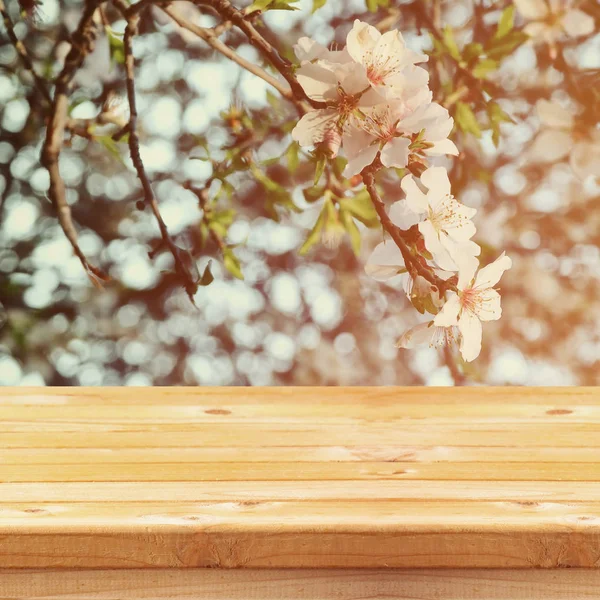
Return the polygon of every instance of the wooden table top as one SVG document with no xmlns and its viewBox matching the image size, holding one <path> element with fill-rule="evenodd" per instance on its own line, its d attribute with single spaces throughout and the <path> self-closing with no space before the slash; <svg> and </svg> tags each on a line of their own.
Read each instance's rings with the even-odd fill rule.
<svg viewBox="0 0 600 600">
<path fill-rule="evenodd" d="M 194 388 L 99 388 L 9 389 L 0 390 L 0 568 L 303 567 L 505 567 L 600 567 L 600 390 L 577 388 Z"/>
</svg>

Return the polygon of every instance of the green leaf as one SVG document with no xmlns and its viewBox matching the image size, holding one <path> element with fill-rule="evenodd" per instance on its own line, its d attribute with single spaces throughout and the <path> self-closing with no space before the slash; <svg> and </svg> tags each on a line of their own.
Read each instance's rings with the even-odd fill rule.
<svg viewBox="0 0 600 600">
<path fill-rule="evenodd" d="M 487 106 L 487 111 L 491 121 L 494 122 L 509 122 L 515 124 L 516 122 L 502 109 L 498 103 L 494 101 L 490 101 Z"/>
<path fill-rule="evenodd" d="M 109 44 L 109 49 L 110 55 L 111 65 L 118 64 L 124 64 L 125 60 L 125 53 L 123 40 L 119 37 L 113 33 L 111 29 L 107 27 L 106 30 L 107 37 Z"/>
<path fill-rule="evenodd" d="M 210 267 L 211 269 L 211 261 L 209 260 L 207 265 L 199 281 L 198 280 L 198 285 L 204 287 L 210 285 L 214 279 L 214 277 L 211 272 Z"/>
<path fill-rule="evenodd" d="M 315 224 L 309 233 L 305 241 L 299 250 L 299 254 L 303 256 L 319 241 L 321 232 L 325 224 L 327 211 L 326 206 L 324 206 L 319 215 Z"/>
<path fill-rule="evenodd" d="M 268 10 L 299 10 L 298 7 L 292 6 L 291 5 L 299 0 L 255 0 L 245 11 L 247 15 L 252 12 L 260 11 L 264 12 Z"/>
<path fill-rule="evenodd" d="M 361 237 L 360 232 L 350 213 L 345 210 L 341 209 L 339 213 L 343 224 L 350 238 L 352 248 L 355 255 L 357 256 L 360 254 L 361 244 Z"/>
<path fill-rule="evenodd" d="M 95 136 L 95 140 L 103 145 L 113 157 L 123 164 L 124 162 L 119 149 L 117 142 L 114 141 L 110 135 L 104 135 L 102 136 Z"/>
<path fill-rule="evenodd" d="M 500 138 L 500 122 L 508 122 L 515 123 L 515 121 L 501 108 L 499 104 L 491 100 L 486 107 L 492 131 L 492 140 L 495 146 L 498 146 Z"/>
<path fill-rule="evenodd" d="M 326 4 L 327 0 L 313 0 L 313 2 L 312 13 L 316 12 L 318 9 L 322 7 Z"/>
<path fill-rule="evenodd" d="M 241 270 L 241 265 L 238 259 L 230 248 L 227 247 L 223 249 L 224 259 L 224 265 L 227 270 L 235 277 L 241 280 L 245 279 Z"/>
<path fill-rule="evenodd" d="M 512 3 L 506 7 L 502 13 L 498 22 L 497 30 L 495 34 L 495 38 L 501 38 L 505 36 L 513 30 L 514 24 L 514 17 L 515 7 Z"/>
<path fill-rule="evenodd" d="M 456 103 L 455 120 L 459 128 L 465 133 L 470 133 L 479 139 L 481 136 L 481 130 L 475 115 L 469 105 L 460 101 Z"/>
<path fill-rule="evenodd" d="M 475 66 L 472 71 L 473 76 L 480 79 L 485 79 L 489 73 L 493 72 L 497 69 L 499 65 L 497 61 L 489 58 L 483 58 Z"/>
<path fill-rule="evenodd" d="M 376 211 L 371 200 L 370 196 L 365 189 L 352 198 L 344 199 L 340 200 L 340 206 L 349 213 L 368 227 L 372 228 L 377 226 L 379 222 Z"/>
<path fill-rule="evenodd" d="M 289 173 L 294 174 L 295 173 L 299 164 L 299 146 L 297 142 L 292 142 L 289 146 L 286 151 L 286 157 L 288 165 Z"/>
<path fill-rule="evenodd" d="M 466 45 L 463 50 L 463 59 L 468 62 L 478 58 L 482 55 L 483 51 L 483 47 L 481 43 L 473 42 Z"/>
<path fill-rule="evenodd" d="M 500 38 L 493 37 L 486 51 L 488 58 L 497 60 L 501 60 L 511 54 L 514 50 L 528 39 L 528 35 L 521 31 L 514 30 Z"/>
<path fill-rule="evenodd" d="M 449 53 L 451 57 L 458 61 L 461 59 L 461 55 L 454 37 L 453 31 L 451 27 L 447 25 L 444 27 L 443 34 L 443 38 L 444 44 Z"/>
<path fill-rule="evenodd" d="M 327 163 L 327 159 L 325 155 L 321 155 L 316 162 L 316 166 L 314 182 L 314 186 L 317 185 L 324 171 L 326 163 Z"/>
<path fill-rule="evenodd" d="M 310 203 L 316 202 L 318 200 L 323 197 L 323 194 L 325 190 L 325 186 L 318 187 L 315 186 L 303 189 L 303 194 L 306 201 Z"/>
</svg>

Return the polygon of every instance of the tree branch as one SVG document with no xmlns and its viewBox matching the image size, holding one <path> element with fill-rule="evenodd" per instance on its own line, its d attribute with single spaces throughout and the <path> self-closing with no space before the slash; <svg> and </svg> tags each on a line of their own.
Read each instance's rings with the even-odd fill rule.
<svg viewBox="0 0 600 600">
<path fill-rule="evenodd" d="M 171 6 L 160 7 L 167 14 L 180 26 L 195 34 L 202 39 L 214 49 L 219 52 L 251 73 L 261 78 L 277 90 L 283 97 L 294 103 L 295 99 L 290 88 L 284 85 L 274 77 L 269 74 L 259 66 L 254 64 L 240 56 L 219 39 L 213 29 L 201 27 L 187 21 Z"/>
<path fill-rule="evenodd" d="M 12 44 L 19 55 L 22 62 L 25 68 L 31 75 L 35 86 L 48 105 L 52 105 L 52 100 L 45 81 L 36 73 L 34 66 L 24 45 L 17 37 L 14 30 L 14 27 L 3 0 L 0 0 L 0 12 L 9 38 Z"/>
<path fill-rule="evenodd" d="M 373 164 L 365 168 L 361 174 L 366 188 L 369 194 L 380 221 L 385 231 L 387 231 L 399 249 L 403 257 L 408 272 L 414 278 L 418 275 L 422 277 L 438 289 L 440 298 L 446 290 L 452 287 L 448 282 L 439 278 L 428 268 L 419 262 L 417 258 L 413 255 L 402 234 L 400 229 L 392 222 L 385 209 L 385 205 L 377 190 L 375 182 L 375 174 L 379 170 L 380 166 L 377 159 Z"/>
<path fill-rule="evenodd" d="M 47 127 L 46 135 L 41 154 L 41 164 L 48 170 L 50 179 L 49 196 L 52 203 L 56 210 L 59 222 L 76 255 L 94 284 L 99 285 L 99 281 L 105 281 L 109 278 L 99 269 L 88 262 L 78 243 L 77 233 L 72 220 L 71 211 L 66 199 L 66 188 L 59 169 L 59 159 L 64 141 L 64 134 L 67 122 L 68 110 L 68 98 L 71 88 L 72 80 L 86 57 L 92 51 L 95 38 L 95 32 L 93 17 L 98 5 L 98 0 L 87 0 L 81 20 L 71 39 L 71 48 L 65 60 L 64 67 L 57 77 L 55 83 L 55 91 Z"/>
<path fill-rule="evenodd" d="M 207 3 L 215 9 L 221 16 L 225 20 L 231 22 L 244 32 L 249 41 L 272 65 L 286 80 L 290 86 L 293 95 L 296 99 L 307 101 L 312 107 L 319 108 L 324 108 L 326 103 L 316 102 L 308 97 L 298 82 L 295 76 L 292 64 L 286 59 L 281 56 L 265 38 L 261 35 L 250 21 L 246 18 L 244 14 L 231 4 L 230 0 L 207 0 Z"/>
<path fill-rule="evenodd" d="M 114 3 L 123 15 L 127 22 L 124 35 L 124 46 L 127 92 L 130 114 L 127 130 L 129 134 L 128 142 L 131 158 L 143 189 L 144 197 L 144 203 L 150 207 L 158 224 L 162 241 L 161 246 L 165 247 L 173 256 L 176 273 L 182 281 L 188 295 L 193 303 L 193 297 L 198 287 L 198 278 L 192 274 L 191 267 L 193 260 L 189 253 L 176 245 L 170 235 L 160 212 L 156 198 L 141 158 L 137 128 L 138 115 L 136 101 L 134 63 L 132 40 L 136 33 L 140 18 L 140 10 L 130 10 L 123 0 L 114 0 Z M 156 254 L 160 247 L 153 250 L 152 254 Z M 136 9 L 137 4 L 131 8 Z"/>
</svg>

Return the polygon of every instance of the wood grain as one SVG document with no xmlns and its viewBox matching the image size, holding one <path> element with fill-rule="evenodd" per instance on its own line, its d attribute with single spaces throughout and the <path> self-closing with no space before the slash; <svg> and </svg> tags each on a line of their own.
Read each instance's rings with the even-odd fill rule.
<svg viewBox="0 0 600 600">
<path fill-rule="evenodd" d="M 467 569 L 453 570 L 393 570 L 389 569 L 371 570 L 272 570 L 160 569 L 68 571 L 63 570 L 25 571 L 9 571 L 4 573 L 0 585 L 0 599 L 28 598 L 32 600 L 306 600 L 457 600 L 588 600 L 599 597 L 600 570 L 580 569 L 546 570 Z"/>
<path fill-rule="evenodd" d="M 0 569 L 192 569 L 196 567 L 253 568 L 512 568 L 600 567 L 600 393 L 594 389 L 496 388 L 443 389 L 419 388 L 283 388 L 7 389 L 0 391 Z M 5 584 L 8 571 L 0 572 L 0 592 Z M 100 587 L 92 593 L 112 593 Z"/>
</svg>

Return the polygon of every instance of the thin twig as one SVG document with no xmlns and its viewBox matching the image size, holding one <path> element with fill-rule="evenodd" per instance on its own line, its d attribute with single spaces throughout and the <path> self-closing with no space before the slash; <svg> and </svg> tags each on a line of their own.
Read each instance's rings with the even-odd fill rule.
<svg viewBox="0 0 600 600">
<path fill-rule="evenodd" d="M 160 7 L 167 14 L 180 26 L 195 34 L 202 39 L 214 49 L 246 70 L 264 80 L 273 87 L 286 99 L 293 102 L 295 100 L 290 88 L 282 83 L 259 66 L 252 63 L 241 56 L 220 40 L 212 29 L 198 26 L 188 21 L 183 17 L 171 6 Z"/>
<path fill-rule="evenodd" d="M 48 170 L 50 179 L 49 197 L 57 213 L 59 222 L 74 251 L 93 283 L 99 284 L 99 280 L 109 279 L 101 270 L 89 263 L 78 244 L 77 233 L 72 220 L 71 211 L 66 199 L 66 188 L 59 169 L 59 159 L 64 141 L 64 134 L 67 122 L 68 110 L 68 99 L 73 78 L 88 54 L 92 51 L 95 39 L 95 30 L 93 18 L 98 5 L 98 0 L 87 0 L 83 14 L 78 27 L 71 37 L 71 48 L 65 60 L 64 67 L 57 77 L 55 83 L 55 91 L 50 113 L 45 139 L 41 153 L 41 163 Z"/>
<path fill-rule="evenodd" d="M 161 245 L 167 248 L 174 258 L 176 274 L 181 278 L 188 295 L 193 303 L 193 296 L 199 284 L 189 268 L 193 261 L 186 251 L 176 245 L 170 235 L 160 212 L 156 198 L 141 158 L 137 124 L 138 115 L 136 101 L 133 47 L 132 40 L 136 33 L 140 18 L 140 13 L 136 10 L 130 10 L 123 0 L 114 0 L 115 5 L 121 11 L 127 22 L 123 39 L 124 45 L 127 93 L 130 112 L 129 123 L 127 129 L 129 135 L 128 142 L 131 158 L 143 189 L 144 197 L 144 203 L 150 207 L 158 224 L 162 240 Z"/>
<path fill-rule="evenodd" d="M 48 104 L 52 105 L 52 100 L 45 81 L 38 75 L 36 71 L 29 55 L 22 41 L 17 38 L 12 21 L 9 15 L 3 0 L 0 0 L 0 12 L 9 38 L 12 44 L 19 55 L 22 62 L 25 68 L 31 75 L 35 86 Z"/>
<path fill-rule="evenodd" d="M 286 80 L 290 86 L 293 96 L 299 100 L 305 100 L 312 106 L 316 108 L 322 108 L 327 107 L 325 103 L 314 101 L 308 97 L 301 86 L 298 82 L 295 76 L 292 64 L 286 59 L 281 56 L 273 47 L 257 30 L 241 11 L 234 7 L 229 0 L 207 0 L 207 3 L 215 9 L 225 21 L 230 21 L 243 31 L 251 44 L 259 51 Z"/>
</svg>

